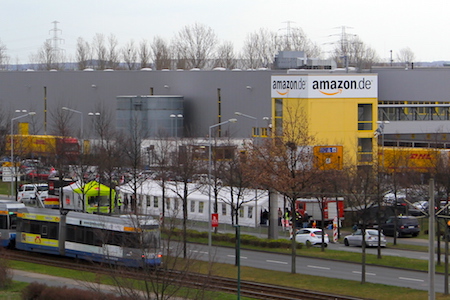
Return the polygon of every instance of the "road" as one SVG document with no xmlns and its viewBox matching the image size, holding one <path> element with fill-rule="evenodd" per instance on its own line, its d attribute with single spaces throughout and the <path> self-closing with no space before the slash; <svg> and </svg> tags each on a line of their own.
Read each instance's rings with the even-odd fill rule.
<svg viewBox="0 0 450 300">
<path fill-rule="evenodd" d="M 303 274 L 344 279 L 357 281 L 361 281 L 361 265 L 354 263 L 342 262 L 302 257 L 298 256 L 296 260 L 296 273 Z M 428 274 L 425 272 L 405 270 L 373 266 L 366 266 L 366 282 L 376 283 L 410 288 L 424 290 L 428 290 Z M 283 272 L 291 272 L 291 255 L 269 253 L 256 251 L 245 250 L 241 250 L 241 266 L 245 266 Z M 213 247 L 213 257 L 215 261 L 230 264 L 235 264 L 235 250 L 231 248 Z M 208 260 L 208 247 L 201 245 L 189 245 L 189 250 L 197 259 Z M 444 276 L 436 273 L 435 282 L 435 292 L 444 293 Z"/>
</svg>

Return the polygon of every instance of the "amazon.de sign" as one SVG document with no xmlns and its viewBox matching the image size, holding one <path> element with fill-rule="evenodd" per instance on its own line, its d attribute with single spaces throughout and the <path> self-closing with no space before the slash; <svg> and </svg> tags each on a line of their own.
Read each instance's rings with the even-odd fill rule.
<svg viewBox="0 0 450 300">
<path fill-rule="evenodd" d="M 377 74 L 369 74 L 349 75 L 339 74 L 337 75 L 282 75 L 272 76 L 271 81 L 271 97 L 274 98 L 378 98 Z"/>
</svg>

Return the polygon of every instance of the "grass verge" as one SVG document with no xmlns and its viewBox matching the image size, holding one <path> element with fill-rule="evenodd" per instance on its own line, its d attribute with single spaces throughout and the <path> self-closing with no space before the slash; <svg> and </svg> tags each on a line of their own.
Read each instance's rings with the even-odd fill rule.
<svg viewBox="0 0 450 300">
<path fill-rule="evenodd" d="M 315 276 L 265 270 L 241 266 L 241 280 L 261 282 L 270 284 L 288 286 L 303 289 L 320 291 L 329 293 L 345 295 L 367 299 L 383 300 L 387 299 L 412 300 L 427 299 L 427 291 L 422 291 L 399 287 L 368 283 L 362 284 L 358 282 L 340 279 L 326 278 Z M 41 265 L 12 261 L 10 266 L 16 269 L 81 280 L 86 280 L 92 282 L 99 282 L 107 284 L 109 281 L 107 277 L 98 278 L 100 276 L 87 272 L 83 272 L 70 270 L 54 267 L 47 267 L 43 268 Z M 216 263 L 214 265 L 215 275 L 233 278 L 237 278 L 237 270 L 235 266 Z M 15 283 L 13 287 L 4 291 L 0 291 L 0 299 L 16 300 L 20 299 L 20 291 L 27 284 L 21 283 Z M 236 299 L 236 295 L 221 293 L 208 293 L 205 297 L 210 299 L 223 300 Z M 450 296 L 446 296 L 442 294 L 437 294 L 435 299 L 450 299 Z M 204 270 L 208 269 L 208 262 L 198 262 L 204 265 Z"/>
</svg>

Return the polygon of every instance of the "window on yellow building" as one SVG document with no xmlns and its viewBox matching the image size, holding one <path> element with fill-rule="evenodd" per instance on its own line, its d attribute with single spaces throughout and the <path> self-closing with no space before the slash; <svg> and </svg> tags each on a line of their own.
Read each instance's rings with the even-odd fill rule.
<svg viewBox="0 0 450 300">
<path fill-rule="evenodd" d="M 367 163 L 368 162 L 372 162 L 373 158 L 373 139 L 371 138 L 358 138 L 358 162 L 363 162 Z"/>
<path fill-rule="evenodd" d="M 358 130 L 372 130 L 372 104 L 358 104 Z"/>
</svg>

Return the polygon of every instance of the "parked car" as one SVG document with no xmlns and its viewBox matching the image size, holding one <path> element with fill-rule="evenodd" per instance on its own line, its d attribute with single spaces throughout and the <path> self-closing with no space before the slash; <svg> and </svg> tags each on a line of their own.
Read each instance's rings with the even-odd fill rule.
<svg viewBox="0 0 450 300">
<path fill-rule="evenodd" d="M 344 238 L 344 242 L 345 246 L 362 246 L 363 235 L 361 229 L 357 229 L 353 234 L 345 236 Z M 365 243 L 367 247 L 377 247 L 378 245 L 378 230 L 376 229 L 366 229 L 365 232 Z M 386 243 L 387 243 L 385 236 L 381 233 L 380 243 L 381 247 L 386 247 Z"/>
<path fill-rule="evenodd" d="M 322 230 L 318 228 L 304 228 L 299 230 L 298 230 L 295 237 L 296 242 L 305 244 L 316 245 L 321 245 L 322 243 L 322 235 L 324 234 L 324 245 L 326 248 L 329 242 L 328 234 L 324 233 Z"/>
<path fill-rule="evenodd" d="M 407 235 L 411 235 L 414 237 L 418 236 L 420 231 L 420 226 L 417 218 L 410 216 L 400 216 L 396 217 L 389 217 L 386 222 L 386 223 L 381 225 L 382 231 L 385 235 L 390 236 L 394 236 L 401 237 Z M 396 227 L 395 224 L 395 218 L 396 220 Z"/>
<path fill-rule="evenodd" d="M 25 175 L 25 179 L 27 180 L 34 181 L 38 180 L 39 181 L 44 181 L 48 180 L 49 177 L 51 172 L 49 168 L 40 168 L 36 169 L 31 169 L 26 171 Z"/>
<path fill-rule="evenodd" d="M 46 197 L 48 194 L 48 184 L 24 184 L 19 187 L 18 191 L 17 198 L 19 202 L 25 202 L 33 199 Z"/>
</svg>

